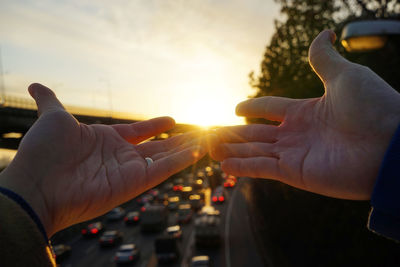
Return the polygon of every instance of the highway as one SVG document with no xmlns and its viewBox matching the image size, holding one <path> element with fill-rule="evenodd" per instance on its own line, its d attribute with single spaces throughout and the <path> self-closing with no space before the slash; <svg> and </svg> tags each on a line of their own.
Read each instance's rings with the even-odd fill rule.
<svg viewBox="0 0 400 267">
<path fill-rule="evenodd" d="M 180 256 L 179 262 L 167 266 L 190 266 L 191 257 L 198 255 L 209 255 L 213 266 L 239 267 L 240 266 L 264 266 L 258 252 L 257 246 L 254 239 L 249 217 L 246 200 L 246 194 L 248 194 L 246 183 L 250 180 L 242 177 L 238 182 L 234 188 L 226 189 L 228 190 L 226 201 L 222 204 L 216 204 L 215 208 L 219 210 L 221 219 L 220 230 L 222 241 L 219 247 L 214 248 L 200 249 L 196 248 L 194 231 L 193 218 L 190 223 L 182 225 L 183 237 L 179 242 Z M 72 247 L 72 252 L 70 256 L 60 264 L 61 267 L 116 266 L 114 259 L 118 246 L 107 248 L 101 248 L 98 243 L 98 238 L 85 238 L 78 234 L 65 243 Z M 160 233 L 147 234 L 140 232 L 140 225 L 136 225 L 128 226 L 121 220 L 114 222 L 108 222 L 104 218 L 100 218 L 104 223 L 107 230 L 117 229 L 124 233 L 123 243 L 134 243 L 139 247 L 141 254 L 140 259 L 132 266 L 143 266 L 143 267 L 162 266 L 157 264 L 157 259 L 154 250 L 154 241 Z M 134 199 L 124 205 L 126 210 L 137 210 L 140 208 Z M 168 216 L 168 225 L 172 225 L 177 224 L 177 212 L 170 212 Z"/>
</svg>

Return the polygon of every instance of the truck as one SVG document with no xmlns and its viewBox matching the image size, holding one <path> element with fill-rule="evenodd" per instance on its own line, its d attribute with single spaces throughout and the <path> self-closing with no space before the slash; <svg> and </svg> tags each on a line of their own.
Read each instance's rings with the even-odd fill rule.
<svg viewBox="0 0 400 267">
<path fill-rule="evenodd" d="M 195 240 L 196 246 L 201 248 L 206 247 L 218 247 L 221 241 L 220 228 L 220 218 L 219 214 L 203 214 L 196 218 L 194 223 L 195 227 Z"/>
<path fill-rule="evenodd" d="M 146 232 L 158 232 L 162 231 L 166 228 L 168 216 L 168 213 L 167 208 L 163 205 L 148 205 L 150 206 L 146 206 L 142 207 L 141 212 L 141 231 Z"/>
<path fill-rule="evenodd" d="M 155 239 L 155 251 L 157 258 L 158 262 L 162 264 L 175 262 L 179 260 L 180 255 L 178 246 L 177 241 L 177 239 L 172 236 L 163 235 Z"/>
</svg>

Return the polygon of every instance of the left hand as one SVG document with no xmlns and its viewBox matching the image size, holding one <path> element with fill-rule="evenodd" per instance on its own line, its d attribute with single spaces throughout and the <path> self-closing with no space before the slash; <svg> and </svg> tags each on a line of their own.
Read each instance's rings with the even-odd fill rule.
<svg viewBox="0 0 400 267">
<path fill-rule="evenodd" d="M 210 152 L 214 159 L 222 161 L 221 167 L 226 172 L 234 175 L 274 179 L 298 188 L 331 197 L 358 200 L 366 200 L 370 198 L 384 154 L 394 133 L 400 122 L 400 94 L 368 68 L 348 61 L 335 51 L 332 44 L 337 36 L 330 30 L 321 32 L 311 45 L 309 52 L 310 64 L 325 85 L 325 94 L 319 98 L 305 99 L 297 99 L 269 96 L 244 101 L 238 105 L 236 111 L 238 115 L 249 117 L 262 118 L 282 122 L 279 126 L 260 124 L 221 128 L 216 131 L 222 143 Z"/>
<path fill-rule="evenodd" d="M 49 237 L 56 232 L 73 224 L 93 218 L 155 186 L 171 175 L 194 163 L 206 153 L 206 149 L 195 142 L 186 142 L 194 139 L 193 134 L 186 134 L 161 141 L 157 141 L 137 144 L 174 126 L 174 120 L 168 117 L 162 117 L 131 124 L 110 125 L 86 125 L 78 122 L 72 115 L 67 112 L 51 90 L 39 84 L 32 84 L 29 88 L 30 93 L 37 103 L 39 118 L 23 138 L 15 158 L 7 168 L 0 175 L 0 185 L 14 191 L 21 196 L 30 204 L 41 220 Z M 155 162 L 148 167 L 145 157 L 152 157 Z"/>
</svg>

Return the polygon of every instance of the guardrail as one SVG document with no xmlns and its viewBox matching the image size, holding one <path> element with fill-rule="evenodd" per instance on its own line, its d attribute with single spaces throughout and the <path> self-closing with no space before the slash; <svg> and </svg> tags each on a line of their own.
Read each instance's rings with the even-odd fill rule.
<svg viewBox="0 0 400 267">
<path fill-rule="evenodd" d="M 0 103 L 1 107 L 9 107 L 25 109 L 36 110 L 37 108 L 35 101 L 32 99 L 25 98 L 9 95 L 3 95 L 1 98 Z"/>
</svg>

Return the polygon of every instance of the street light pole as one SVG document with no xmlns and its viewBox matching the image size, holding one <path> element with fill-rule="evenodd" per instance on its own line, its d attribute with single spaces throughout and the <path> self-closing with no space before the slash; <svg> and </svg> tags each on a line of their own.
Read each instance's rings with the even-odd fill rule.
<svg viewBox="0 0 400 267">
<path fill-rule="evenodd" d="M 0 106 L 3 106 L 5 103 L 5 94 L 4 77 L 3 69 L 2 58 L 2 54 L 1 45 L 0 47 Z"/>
</svg>

